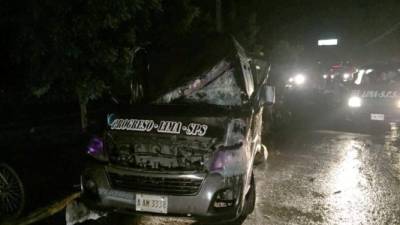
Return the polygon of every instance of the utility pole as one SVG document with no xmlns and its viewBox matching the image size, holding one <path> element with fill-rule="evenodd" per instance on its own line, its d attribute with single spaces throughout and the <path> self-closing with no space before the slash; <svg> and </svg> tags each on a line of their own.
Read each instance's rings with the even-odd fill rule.
<svg viewBox="0 0 400 225">
<path fill-rule="evenodd" d="M 400 22 L 398 22 L 389 29 L 377 37 L 367 43 L 366 46 L 369 46 L 378 42 L 383 39 L 387 36 L 391 34 L 400 28 Z"/>
<path fill-rule="evenodd" d="M 222 7 L 222 3 L 221 1 L 223 0 L 216 0 L 216 28 L 217 32 L 222 33 L 222 11 L 221 13 Z"/>
</svg>

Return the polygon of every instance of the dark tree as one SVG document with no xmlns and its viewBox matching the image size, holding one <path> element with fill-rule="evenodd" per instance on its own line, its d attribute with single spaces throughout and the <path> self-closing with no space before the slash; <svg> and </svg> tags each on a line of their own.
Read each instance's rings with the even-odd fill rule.
<svg viewBox="0 0 400 225">
<path fill-rule="evenodd" d="M 131 80 L 134 74 L 131 63 L 135 48 L 141 45 L 138 33 L 149 29 L 151 25 L 151 14 L 161 11 L 161 4 L 159 0 L 136 0 L 114 1 L 102 0 L 76 1 L 29 1 L 23 6 L 16 2 L 3 3 L 2 9 L 1 25 L 7 36 L 2 44 L 7 46 L 10 65 L 5 72 L 11 74 L 10 77 L 17 76 L 22 76 L 21 80 L 25 82 L 25 86 L 37 97 L 46 97 L 50 90 L 57 89 L 52 95 L 58 94 L 58 98 L 77 98 L 81 109 L 81 120 L 83 130 L 87 125 L 87 105 L 88 101 L 99 97 L 106 91 L 110 90 L 113 85 Z"/>
</svg>

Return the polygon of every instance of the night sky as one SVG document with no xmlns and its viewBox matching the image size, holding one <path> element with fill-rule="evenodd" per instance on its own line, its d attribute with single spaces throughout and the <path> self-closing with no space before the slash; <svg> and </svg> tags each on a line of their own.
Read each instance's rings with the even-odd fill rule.
<svg viewBox="0 0 400 225">
<path fill-rule="evenodd" d="M 272 37 L 272 46 L 276 40 L 285 39 L 295 44 L 305 45 L 307 47 L 312 47 L 316 45 L 318 38 L 328 38 L 335 37 L 339 38 L 340 43 L 345 49 L 344 54 L 349 55 L 353 52 L 365 52 L 366 48 L 371 51 L 376 52 L 377 49 L 380 54 L 386 54 L 391 56 L 399 51 L 399 47 L 400 29 L 395 29 L 400 20 L 400 2 L 393 0 L 376 1 L 366 0 L 353 0 L 349 1 L 264 1 L 260 1 L 263 7 L 258 7 L 258 18 L 262 26 L 262 35 Z M 376 42 L 370 43 L 374 40 L 390 30 L 394 31 L 385 35 Z"/>
</svg>

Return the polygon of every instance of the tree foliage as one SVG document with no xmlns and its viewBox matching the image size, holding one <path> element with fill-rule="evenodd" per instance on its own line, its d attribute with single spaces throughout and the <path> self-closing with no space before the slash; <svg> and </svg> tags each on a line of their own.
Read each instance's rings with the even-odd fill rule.
<svg viewBox="0 0 400 225">
<path fill-rule="evenodd" d="M 10 3 L 7 8 L 11 15 L 8 22 L 10 27 L 18 29 L 13 34 L 13 40 L 8 40 L 12 47 L 10 48 L 11 61 L 22 66 L 20 73 L 27 77 L 27 85 L 39 96 L 44 95 L 46 90 L 53 88 L 61 88 L 72 94 L 76 94 L 82 102 L 86 102 L 101 95 L 114 80 L 125 80 L 132 76 L 132 69 L 130 63 L 134 48 L 138 45 L 137 41 L 138 31 L 148 29 L 150 25 L 150 15 L 155 11 L 161 11 L 161 3 L 157 0 L 131 0 L 119 1 L 97 0 L 82 1 L 78 0 L 72 1 L 32 1 L 23 6 Z M 11 11 L 24 12 L 20 14 L 11 14 Z M 24 7 L 23 11 L 20 7 Z"/>
<path fill-rule="evenodd" d="M 116 82 L 129 80 L 133 75 L 131 61 L 135 47 L 141 44 L 138 40 L 139 33 L 151 27 L 151 15 L 155 12 L 161 11 L 161 2 L 157 0 L 124 0 L 120 1 L 102 0 L 73 0 L 56 1 L 46 0 L 40 1 L 30 0 L 24 6 L 16 2 L 8 3 L 2 7 L 2 13 L 9 16 L 1 21 L 2 28 L 9 36 L 4 39 L 2 44 L 7 45 L 9 66 L 7 73 L 22 76 L 22 80 L 31 92 L 38 97 L 45 97 L 50 90 L 56 90 L 51 97 L 58 93 L 57 97 L 69 100 L 76 97 L 81 105 L 85 106 L 89 100 L 98 98 Z"/>
<path fill-rule="evenodd" d="M 38 97 L 42 100 L 57 101 L 78 101 L 84 104 L 101 96 L 108 91 L 114 92 L 129 88 L 129 81 L 140 77 L 142 71 L 137 71 L 132 62 L 136 48 L 144 46 L 155 58 L 163 51 L 174 57 L 175 46 L 190 39 L 201 40 L 214 38 L 215 29 L 216 4 L 215 0 L 83 0 L 26 0 L 23 5 L 19 2 L 0 1 L 0 28 L 2 32 L 0 46 L 6 58 L 0 62 L 4 79 L 1 86 L 15 87 L 20 95 Z M 328 1 L 312 2 L 295 0 L 291 1 L 237 0 L 222 0 L 222 16 L 223 32 L 234 35 L 248 50 L 256 52 L 262 51 L 276 64 L 286 64 L 296 62 L 304 44 L 313 42 L 319 35 L 331 30 L 337 30 L 344 38 L 353 37 L 351 43 L 365 43 L 383 32 L 398 21 L 396 11 L 399 7 L 396 0 L 388 0 L 385 4 L 371 0 L 359 1 L 349 4 L 344 0 L 333 3 Z M 391 49 L 399 49 L 394 47 L 399 33 L 392 35 Z M 171 71 L 180 64 L 170 63 Z M 162 59 L 149 59 L 162 62 Z"/>
</svg>

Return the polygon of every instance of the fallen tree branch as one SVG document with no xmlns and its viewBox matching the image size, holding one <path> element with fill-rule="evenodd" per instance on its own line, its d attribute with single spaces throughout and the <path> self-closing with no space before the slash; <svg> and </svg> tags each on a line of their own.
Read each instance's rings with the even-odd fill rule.
<svg viewBox="0 0 400 225">
<path fill-rule="evenodd" d="M 28 225 L 37 222 L 53 215 L 59 212 L 65 208 L 69 203 L 80 197 L 81 193 L 79 192 L 70 195 L 63 199 L 54 203 L 51 205 L 36 210 L 30 214 L 26 217 L 17 219 L 18 220 L 10 221 L 6 221 L 1 224 L 2 225 Z"/>
</svg>

